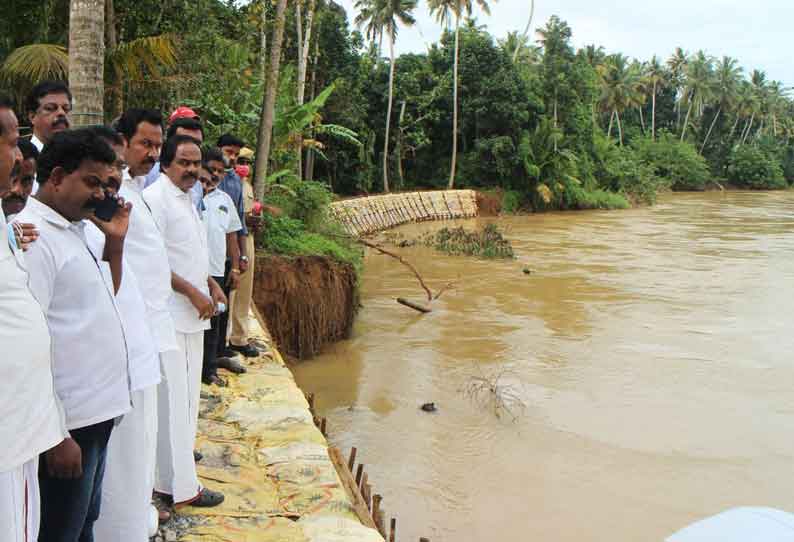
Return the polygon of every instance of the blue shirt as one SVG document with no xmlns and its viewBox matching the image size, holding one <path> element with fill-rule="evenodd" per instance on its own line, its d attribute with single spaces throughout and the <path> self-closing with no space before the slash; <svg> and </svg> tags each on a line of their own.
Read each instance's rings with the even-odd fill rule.
<svg viewBox="0 0 794 542">
<path fill-rule="evenodd" d="M 223 180 L 219 183 L 218 187 L 230 197 L 236 207 L 239 218 L 243 228 L 237 232 L 239 236 L 247 236 L 248 232 L 245 222 L 245 212 L 243 198 L 242 182 L 239 176 L 232 170 L 227 172 Z"/>
<path fill-rule="evenodd" d="M 203 188 L 200 182 L 197 181 L 190 190 L 189 194 L 193 203 L 199 211 L 201 213 L 205 208 L 203 202 Z M 145 176 L 144 189 L 151 185 L 159 178 L 161 172 L 160 163 L 158 160 L 154 165 L 149 173 Z"/>
</svg>

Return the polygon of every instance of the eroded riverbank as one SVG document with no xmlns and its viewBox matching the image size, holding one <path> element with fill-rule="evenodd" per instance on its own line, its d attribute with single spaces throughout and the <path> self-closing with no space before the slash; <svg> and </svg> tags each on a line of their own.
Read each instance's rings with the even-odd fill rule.
<svg viewBox="0 0 794 542">
<path fill-rule="evenodd" d="M 350 340 L 331 346 L 324 355 L 293 368 L 302 389 L 316 392 L 320 414 L 328 416 L 336 445 L 363 447 L 395 515 L 404 519 L 401 538 L 441 540 L 534 540 L 658 540 L 694 520 L 734 505 L 767 505 L 792 510 L 790 467 L 794 459 L 794 442 L 789 435 L 794 409 L 793 335 L 788 330 L 794 305 L 794 193 L 717 192 L 666 196 L 656 207 L 614 212 L 553 213 L 496 219 L 516 248 L 517 261 L 503 262 L 441 256 L 422 246 L 400 250 L 435 285 L 460 277 L 458 287 L 434 303 L 434 312 L 422 317 L 394 303 L 394 297 L 421 296 L 414 278 L 390 258 L 369 254 L 361 287 L 363 305 Z M 460 391 L 474 374 L 490 374 L 502 367 L 512 368 L 527 410 L 517 423 L 496 420 L 491 412 L 472 404 Z M 416 234 L 445 224 L 425 223 L 404 227 Z M 428 415 L 417 408 L 425 401 L 435 401 L 440 411 Z"/>
</svg>

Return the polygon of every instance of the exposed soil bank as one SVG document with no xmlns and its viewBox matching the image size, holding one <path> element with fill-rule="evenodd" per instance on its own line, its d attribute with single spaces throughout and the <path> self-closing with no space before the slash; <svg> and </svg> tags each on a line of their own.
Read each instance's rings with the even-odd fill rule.
<svg viewBox="0 0 794 542">
<path fill-rule="evenodd" d="M 320 256 L 304 256 L 291 258 L 271 255 L 265 256 L 259 255 L 256 261 L 253 296 L 254 303 L 267 323 L 270 334 L 282 352 L 300 359 L 310 358 L 318 353 L 323 345 L 349 337 L 358 304 L 355 268 L 351 265 Z"/>
</svg>

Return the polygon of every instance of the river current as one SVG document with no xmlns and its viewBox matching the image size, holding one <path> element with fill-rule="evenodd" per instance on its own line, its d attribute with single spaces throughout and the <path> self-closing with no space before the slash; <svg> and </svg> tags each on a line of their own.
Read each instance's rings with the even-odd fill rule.
<svg viewBox="0 0 794 542">
<path fill-rule="evenodd" d="M 300 387 L 316 393 L 318 413 L 327 417 L 331 440 L 346 453 L 355 445 L 388 515 L 398 517 L 398 540 L 465 541 L 657 541 L 694 521 L 733 506 L 762 505 L 794 511 L 794 192 L 712 192 L 666 196 L 655 206 L 624 211 L 554 213 L 460 221 L 467 228 L 495 220 L 513 244 L 517 259 L 504 262 L 445 256 L 423 246 L 398 249 L 436 290 L 452 279 L 457 285 L 432 303 L 433 313 L 422 315 L 395 303 L 396 296 L 422 301 L 424 294 L 408 270 L 391 258 L 369 252 L 361 286 L 362 304 L 351 339 L 328 347 L 320 357 L 293 366 Z M 523 406 L 513 404 L 518 417 L 496 416 L 491 404 L 471 399 L 464 391 L 477 377 L 492 378 L 502 372 L 499 382 L 514 391 Z M 410 237 L 450 223 L 423 223 L 399 228 Z M 433 401 L 436 413 L 422 412 L 420 404 Z"/>
</svg>

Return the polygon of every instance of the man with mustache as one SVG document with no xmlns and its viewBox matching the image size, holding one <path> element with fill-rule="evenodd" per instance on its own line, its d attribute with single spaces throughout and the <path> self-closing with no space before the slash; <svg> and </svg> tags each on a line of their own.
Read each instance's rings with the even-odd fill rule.
<svg viewBox="0 0 794 542">
<path fill-rule="evenodd" d="M 29 140 L 19 139 L 17 145 L 22 159 L 18 162 L 17 173 L 13 175 L 11 187 L 8 193 L 3 198 L 2 209 L 9 223 L 25 206 L 29 197 L 32 193 L 33 183 L 35 179 L 36 164 L 39 153 L 35 146 Z"/>
<path fill-rule="evenodd" d="M 31 141 L 38 151 L 42 151 L 44 145 L 50 141 L 54 134 L 70 128 L 70 116 L 72 109 L 72 95 L 67 85 L 59 81 L 43 81 L 35 86 L 28 95 L 26 103 L 28 118 L 33 130 Z"/>
<path fill-rule="evenodd" d="M 202 158 L 198 140 L 184 135 L 175 135 L 166 141 L 160 157 L 162 173 L 159 179 L 143 191 L 143 197 L 164 239 L 171 271 L 171 283 L 174 293 L 170 303 L 170 311 L 175 323 L 178 350 L 162 353 L 163 381 L 160 386 L 158 406 L 159 422 L 155 490 L 176 505 L 215 506 L 223 501 L 223 494 L 202 487 L 198 481 L 193 453 L 195 443 L 201 382 L 204 331 L 210 328 L 209 319 L 216 314 L 219 304 L 229 305 L 221 287 L 210 277 L 207 231 L 189 194 L 197 181 Z"/>
<path fill-rule="evenodd" d="M 5 235 L 6 221 L 4 214 L 0 212 L 0 350 L 5 353 L 2 357 L 3 378 L 0 382 L 0 438 L 4 444 L 0 449 L 0 519 L 4 540 L 19 542 L 36 540 L 38 536 L 40 507 L 39 502 L 38 455 L 59 444 L 68 435 L 53 387 L 51 340 L 44 313 L 28 287 L 28 274 L 20 252 Z M 10 174 L 18 160 L 18 125 L 10 100 L 0 96 L 0 198 L 4 198 L 10 187 Z"/>
<path fill-rule="evenodd" d="M 63 408 L 67 438 L 40 456 L 39 479 L 41 494 L 41 526 L 38 542 L 74 542 L 93 539 L 93 525 L 99 516 L 107 444 L 115 422 L 130 410 L 127 344 L 115 297 L 121 286 L 124 243 L 128 225 L 130 206 L 123 203 L 110 221 L 101 221 L 94 216 L 96 205 L 105 199 L 108 180 L 116 157 L 111 147 L 89 128 L 54 134 L 41 154 L 38 163 L 39 190 L 18 216 L 19 221 L 35 224 L 41 236 L 26 252 L 31 290 L 45 312 L 52 337 L 54 388 Z M 105 236 L 103 253 L 92 252 L 86 237 L 87 220 L 93 222 Z"/>
</svg>

